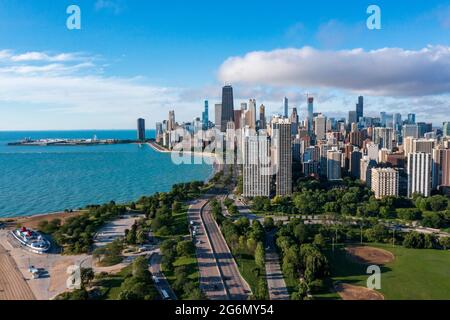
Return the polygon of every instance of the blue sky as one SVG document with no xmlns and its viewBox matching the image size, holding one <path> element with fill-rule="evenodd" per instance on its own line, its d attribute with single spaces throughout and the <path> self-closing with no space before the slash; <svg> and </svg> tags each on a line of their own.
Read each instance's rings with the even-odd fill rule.
<svg viewBox="0 0 450 320">
<path fill-rule="evenodd" d="M 271 112 L 278 112 L 284 94 L 302 111 L 305 91 L 316 95 L 317 109 L 331 115 L 344 116 L 354 105 L 357 94 L 367 95 L 367 111 L 374 114 L 382 109 L 404 113 L 417 110 L 418 118 L 438 124 L 450 109 L 447 96 L 450 85 L 450 1 L 328 1 L 324 0 L 308 1 L 221 1 L 57 0 L 0 0 L 0 130 L 27 129 L 87 129 L 132 128 L 137 117 L 144 117 L 152 124 L 166 117 L 169 109 L 175 109 L 179 121 L 189 120 L 201 114 L 202 100 L 209 98 L 211 105 L 220 100 L 220 86 L 230 81 L 236 89 L 236 103 L 252 98 L 266 105 Z M 366 25 L 366 9 L 371 3 L 381 7 L 382 30 L 367 30 Z M 76 3 L 81 9 L 82 29 L 70 31 L 66 27 L 66 7 Z"/>
</svg>

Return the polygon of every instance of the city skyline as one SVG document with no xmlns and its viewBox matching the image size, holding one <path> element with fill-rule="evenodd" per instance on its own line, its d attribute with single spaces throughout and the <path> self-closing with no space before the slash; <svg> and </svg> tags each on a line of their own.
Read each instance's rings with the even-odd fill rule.
<svg viewBox="0 0 450 320">
<path fill-rule="evenodd" d="M 367 5 L 353 1 L 343 4 L 285 2 L 281 9 L 272 4 L 263 7 L 252 1 L 240 5 L 241 10 L 233 11 L 232 21 L 241 22 L 228 24 L 218 21 L 209 13 L 220 8 L 215 4 L 185 3 L 177 1 L 167 4 L 144 4 L 133 1 L 101 0 L 95 1 L 77 1 L 82 13 L 81 30 L 69 30 L 65 27 L 67 0 L 56 5 L 47 1 L 36 2 L 24 1 L 20 8 L 14 6 L 12 1 L 3 1 L 0 5 L 0 105 L 0 130 L 121 129 L 134 128 L 135 119 L 142 117 L 152 124 L 163 118 L 168 110 L 175 109 L 180 120 L 189 121 L 202 109 L 204 100 L 219 103 L 223 84 L 234 85 L 235 104 L 255 98 L 258 105 L 264 104 L 267 115 L 284 112 L 283 98 L 288 97 L 290 110 L 295 107 L 301 116 L 306 112 L 305 93 L 314 96 L 315 108 L 337 118 L 347 116 L 347 110 L 353 109 L 357 97 L 363 95 L 365 113 L 373 116 L 381 110 L 400 112 L 404 115 L 412 111 L 420 118 L 437 126 L 448 108 L 448 87 L 450 72 L 445 66 L 450 59 L 449 39 L 444 36 L 450 25 L 450 8 L 435 1 L 420 3 L 378 1 L 382 14 L 382 30 L 370 30 L 366 28 Z M 245 9 L 251 10 L 255 18 L 264 19 L 266 23 L 253 25 L 245 21 Z M 407 25 L 413 25 L 421 31 L 412 36 Z M 343 79 L 341 72 L 342 67 L 348 71 Z M 289 61 L 294 61 L 296 67 L 289 66 Z M 214 118 L 210 107 L 209 118 Z M 238 5 L 232 0 L 230 7 Z M 172 26 L 166 21 L 176 21 Z M 12 27 L 15 33 L 7 33 Z M 106 30 L 105 23 L 112 26 Z M 437 72 L 441 77 L 432 77 Z M 181 33 L 180 24 L 185 28 Z"/>
</svg>

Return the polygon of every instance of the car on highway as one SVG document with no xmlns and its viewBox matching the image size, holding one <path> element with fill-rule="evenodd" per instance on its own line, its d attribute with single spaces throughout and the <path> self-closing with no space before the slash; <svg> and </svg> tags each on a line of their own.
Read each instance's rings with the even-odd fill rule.
<svg viewBox="0 0 450 320">
<path fill-rule="evenodd" d="M 164 300 L 169 300 L 170 298 L 170 296 L 168 294 L 166 290 L 162 289 L 161 292 Z"/>
</svg>

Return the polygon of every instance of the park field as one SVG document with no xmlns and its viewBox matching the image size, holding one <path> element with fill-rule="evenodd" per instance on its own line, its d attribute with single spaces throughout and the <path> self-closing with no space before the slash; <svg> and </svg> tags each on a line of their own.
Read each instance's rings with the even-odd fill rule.
<svg viewBox="0 0 450 320">
<path fill-rule="evenodd" d="M 381 290 L 378 291 L 383 294 L 385 300 L 450 300 L 450 251 L 426 249 L 408 249 L 400 246 L 394 247 L 383 244 L 371 244 L 371 246 L 389 251 L 395 256 L 395 259 L 381 267 L 382 274 L 381 279 Z M 327 254 L 330 260 L 331 270 L 331 277 L 334 282 L 339 281 L 350 284 L 360 286 L 366 286 L 366 281 L 369 275 L 365 274 L 367 266 L 350 258 L 343 246 L 333 252 L 329 251 Z M 337 294 L 327 294 L 329 295 L 318 296 L 319 299 L 335 298 Z"/>
</svg>

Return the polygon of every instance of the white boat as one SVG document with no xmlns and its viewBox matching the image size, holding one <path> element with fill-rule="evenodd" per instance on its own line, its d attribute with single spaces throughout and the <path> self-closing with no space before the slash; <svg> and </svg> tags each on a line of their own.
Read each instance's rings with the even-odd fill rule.
<svg viewBox="0 0 450 320">
<path fill-rule="evenodd" d="M 31 251 L 35 253 L 42 254 L 46 253 L 51 248 L 51 243 L 42 236 L 39 232 L 28 229 L 25 227 L 23 227 L 12 231 L 12 234 L 16 240 L 20 242 L 21 244 L 25 246 Z"/>
</svg>

